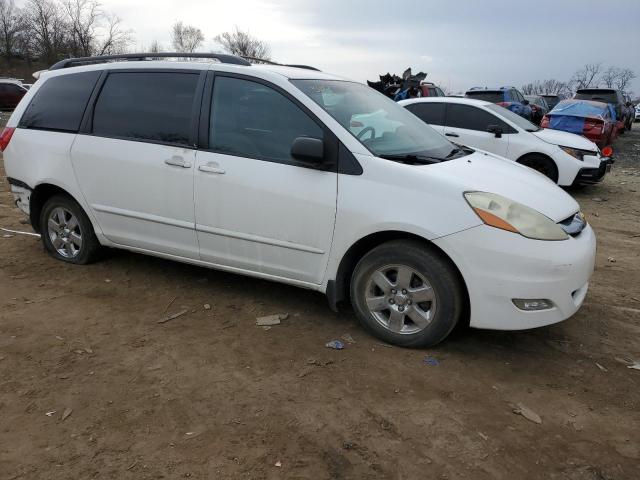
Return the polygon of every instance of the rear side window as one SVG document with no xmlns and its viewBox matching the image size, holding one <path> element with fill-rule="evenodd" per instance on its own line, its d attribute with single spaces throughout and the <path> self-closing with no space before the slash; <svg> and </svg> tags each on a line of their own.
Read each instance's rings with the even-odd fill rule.
<svg viewBox="0 0 640 480">
<path fill-rule="evenodd" d="M 97 80 L 100 75 L 99 71 L 78 73 L 56 76 L 46 80 L 36 93 L 21 119 L 19 127 L 67 132 L 77 132 L 88 101 Z"/>
<path fill-rule="evenodd" d="M 419 103 L 408 105 L 406 108 L 423 121 L 428 124 L 441 126 L 445 124 L 445 103 L 433 103 L 429 102 L 427 103 Z"/>
<path fill-rule="evenodd" d="M 209 148 L 218 152 L 236 156 L 254 158 L 288 164 L 299 164 L 290 154 L 294 139 L 301 136 L 323 139 L 323 130 L 309 115 L 288 98 L 272 88 L 263 84 L 247 80 L 220 76 L 215 78 L 211 114 Z"/>
<path fill-rule="evenodd" d="M 466 97 L 469 98 L 481 100 L 493 103 L 498 103 L 504 101 L 504 95 L 502 92 L 473 91 L 467 92 Z"/>
<path fill-rule="evenodd" d="M 194 100 L 199 79 L 199 73 L 161 72 L 119 72 L 109 74 L 102 88 L 94 109 L 92 131 L 93 135 L 180 145 L 189 145 L 194 106 Z"/>
<path fill-rule="evenodd" d="M 581 91 L 578 91 L 574 97 L 575 99 L 590 100 L 599 101 L 605 103 L 611 103 L 615 104 L 618 103 L 618 99 L 617 95 L 615 91 L 597 90 L 585 90 Z"/>
<path fill-rule="evenodd" d="M 488 125 L 499 125 L 506 132 L 512 130 L 507 124 L 492 114 L 476 107 L 454 103 L 448 105 L 446 120 L 446 125 L 450 127 L 464 129 L 480 131 L 487 131 Z"/>
</svg>

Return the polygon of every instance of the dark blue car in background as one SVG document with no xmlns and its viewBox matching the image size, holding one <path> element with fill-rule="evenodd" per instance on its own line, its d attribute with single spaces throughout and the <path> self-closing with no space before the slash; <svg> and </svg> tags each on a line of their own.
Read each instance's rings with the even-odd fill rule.
<svg viewBox="0 0 640 480">
<path fill-rule="evenodd" d="M 532 109 L 527 101 L 522 94 L 514 87 L 507 87 L 498 88 L 474 87 L 466 92 L 465 97 L 489 102 L 497 104 L 506 108 L 528 120 L 532 120 Z"/>
</svg>

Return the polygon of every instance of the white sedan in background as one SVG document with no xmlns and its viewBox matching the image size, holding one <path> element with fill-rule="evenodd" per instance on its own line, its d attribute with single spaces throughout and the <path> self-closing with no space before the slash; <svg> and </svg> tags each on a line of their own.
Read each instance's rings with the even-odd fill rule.
<svg viewBox="0 0 640 480">
<path fill-rule="evenodd" d="M 558 130 L 542 129 L 525 119 L 498 105 L 484 101 L 461 98 L 438 97 L 404 100 L 399 103 L 437 131 L 455 143 L 492 153 L 530 167 L 542 173 L 561 186 L 596 183 L 602 180 L 613 162 L 610 157 L 604 157 L 595 143 L 579 135 Z"/>
</svg>

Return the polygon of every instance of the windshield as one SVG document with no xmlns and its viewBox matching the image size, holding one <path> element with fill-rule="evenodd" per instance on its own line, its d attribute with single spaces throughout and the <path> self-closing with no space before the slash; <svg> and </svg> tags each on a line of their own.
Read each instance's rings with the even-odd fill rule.
<svg viewBox="0 0 640 480">
<path fill-rule="evenodd" d="M 369 87 L 358 83 L 336 80 L 292 80 L 291 82 L 329 114 L 363 144 L 372 154 L 382 157 L 398 158 L 410 156 L 416 157 L 428 157 L 433 160 L 443 160 L 448 158 L 459 149 L 445 138 L 408 111 L 390 99 Z"/>
<path fill-rule="evenodd" d="M 581 90 L 576 93 L 574 97 L 576 99 L 589 100 L 600 101 L 606 103 L 611 103 L 615 104 L 618 102 L 617 97 L 615 91 L 607 90 Z"/>
<path fill-rule="evenodd" d="M 486 108 L 493 111 L 497 114 L 505 118 L 522 129 L 531 132 L 535 132 L 541 129 L 536 125 L 506 108 L 502 107 L 498 105 L 493 104 L 491 105 L 487 105 Z"/>
</svg>

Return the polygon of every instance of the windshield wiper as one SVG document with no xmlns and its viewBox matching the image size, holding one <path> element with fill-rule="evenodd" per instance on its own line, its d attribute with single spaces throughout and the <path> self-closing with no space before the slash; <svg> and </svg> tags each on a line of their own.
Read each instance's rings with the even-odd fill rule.
<svg viewBox="0 0 640 480">
<path fill-rule="evenodd" d="M 527 132 L 532 132 L 530 133 L 541 131 L 539 130 L 543 130 L 539 127 L 535 129 L 526 129 Z"/>
<path fill-rule="evenodd" d="M 382 154 L 377 156 L 381 158 L 390 160 L 397 161 L 409 164 L 428 164 L 439 163 L 444 160 L 441 158 L 433 157 L 424 155 L 410 154 Z"/>
<path fill-rule="evenodd" d="M 467 148 L 461 147 L 455 147 L 445 158 L 445 160 L 448 160 L 458 156 L 463 156 L 459 154 L 461 154 L 468 155 L 474 152 L 473 151 L 473 150 Z"/>
</svg>

